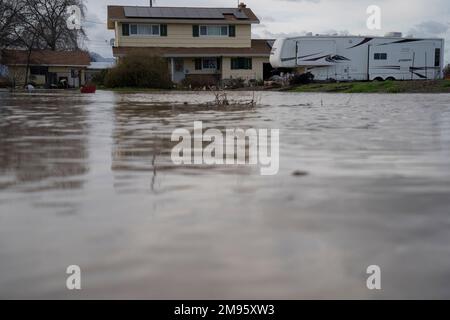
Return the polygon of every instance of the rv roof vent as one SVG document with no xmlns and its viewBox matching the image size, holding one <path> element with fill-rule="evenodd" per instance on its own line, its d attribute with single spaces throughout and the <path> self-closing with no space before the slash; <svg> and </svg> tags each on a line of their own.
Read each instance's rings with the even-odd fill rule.
<svg viewBox="0 0 450 320">
<path fill-rule="evenodd" d="M 402 37 L 402 33 L 400 32 L 390 32 L 388 33 L 384 36 L 389 37 L 393 37 L 400 38 Z"/>
<path fill-rule="evenodd" d="M 306 32 L 306 36 L 313 36 L 313 33 L 312 32 L 308 32 L 307 34 Z"/>
</svg>

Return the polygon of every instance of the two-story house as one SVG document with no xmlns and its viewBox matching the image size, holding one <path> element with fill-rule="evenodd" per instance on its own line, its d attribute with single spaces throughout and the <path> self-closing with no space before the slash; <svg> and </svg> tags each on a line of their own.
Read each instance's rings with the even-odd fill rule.
<svg viewBox="0 0 450 320">
<path fill-rule="evenodd" d="M 205 8 L 183 7 L 147 7 L 125 6 L 108 6 L 108 28 L 115 31 L 115 43 L 113 49 L 114 56 L 120 59 L 134 50 L 145 51 L 150 55 L 157 55 L 168 59 L 172 81 L 178 83 L 186 79 L 207 82 L 240 78 L 246 81 L 253 80 L 263 80 L 269 73 L 271 69 L 269 59 L 271 49 L 267 40 L 252 40 L 252 24 L 258 24 L 259 20 L 251 9 L 247 8 L 245 4 L 241 3 L 238 8 Z"/>
</svg>

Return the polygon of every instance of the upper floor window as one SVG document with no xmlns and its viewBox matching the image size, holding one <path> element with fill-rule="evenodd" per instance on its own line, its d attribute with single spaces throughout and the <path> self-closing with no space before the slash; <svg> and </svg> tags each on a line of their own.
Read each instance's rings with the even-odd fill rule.
<svg viewBox="0 0 450 320">
<path fill-rule="evenodd" d="M 193 37 L 236 37 L 236 26 L 234 25 L 193 25 Z"/>
<path fill-rule="evenodd" d="M 145 36 L 160 36 L 160 25 L 140 24 L 131 24 L 130 27 L 130 35 Z"/>
<path fill-rule="evenodd" d="M 200 26 L 200 36 L 205 37 L 209 36 L 212 37 L 228 37 L 229 33 L 229 27 L 227 26 L 219 26 L 213 25 L 205 26 L 207 25 L 204 25 Z"/>
<path fill-rule="evenodd" d="M 374 60 L 387 60 L 387 53 L 375 53 L 374 56 Z"/>
<path fill-rule="evenodd" d="M 167 25 L 153 24 L 123 24 L 122 27 L 122 35 L 125 36 L 167 36 Z"/>
</svg>

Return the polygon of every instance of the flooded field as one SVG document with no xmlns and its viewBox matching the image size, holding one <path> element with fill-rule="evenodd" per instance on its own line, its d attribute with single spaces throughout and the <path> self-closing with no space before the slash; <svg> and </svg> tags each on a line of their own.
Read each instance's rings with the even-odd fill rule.
<svg viewBox="0 0 450 320">
<path fill-rule="evenodd" d="M 183 103 L 199 104 L 215 99 L 210 93 L 129 94 L 101 92 L 91 96 L 68 93 L 9 94 L 0 92 L 0 298 L 74 298 L 221 299 L 384 298 L 450 298 L 450 95 L 366 95 L 259 93 L 260 104 L 256 107 L 207 108 Z M 261 176 L 257 166 L 176 166 L 171 161 L 171 133 L 176 128 L 193 129 L 194 121 L 202 121 L 207 128 L 255 128 L 280 129 L 280 172 L 274 176 Z M 66 290 L 66 267 L 79 264 L 82 271 L 82 291 Z M 382 291 L 369 291 L 366 286 L 366 268 L 378 264 L 382 271 Z M 229 93 L 235 99 L 251 98 L 251 93 Z"/>
</svg>

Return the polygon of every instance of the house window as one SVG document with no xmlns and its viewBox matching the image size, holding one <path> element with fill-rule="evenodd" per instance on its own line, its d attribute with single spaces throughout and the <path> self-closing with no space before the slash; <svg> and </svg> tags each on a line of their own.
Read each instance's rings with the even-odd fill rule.
<svg viewBox="0 0 450 320">
<path fill-rule="evenodd" d="M 435 51 L 435 67 L 440 67 L 441 63 L 441 50 L 440 48 L 436 48 Z"/>
<path fill-rule="evenodd" d="M 35 66 L 31 66 L 30 69 L 30 74 L 35 75 L 46 75 L 48 71 L 48 67 Z"/>
<path fill-rule="evenodd" d="M 195 70 L 219 70 L 220 68 L 220 62 L 218 58 L 198 58 L 196 59 L 195 60 Z"/>
<path fill-rule="evenodd" d="M 234 70 L 252 70 L 252 58 L 232 58 L 231 61 L 231 69 Z"/>
<path fill-rule="evenodd" d="M 130 35 L 135 36 L 161 36 L 161 26 L 159 25 L 145 24 L 131 24 L 130 27 Z"/>
<path fill-rule="evenodd" d="M 200 36 L 203 37 L 228 37 L 229 33 L 229 27 L 227 26 L 208 25 L 203 25 L 201 26 L 200 27 Z"/>
<path fill-rule="evenodd" d="M 215 69 L 213 70 L 217 69 L 217 58 L 203 58 L 202 65 L 202 69 L 206 69 L 208 70 Z"/>
<path fill-rule="evenodd" d="M 387 53 L 375 53 L 374 56 L 374 60 L 387 60 Z"/>
</svg>

